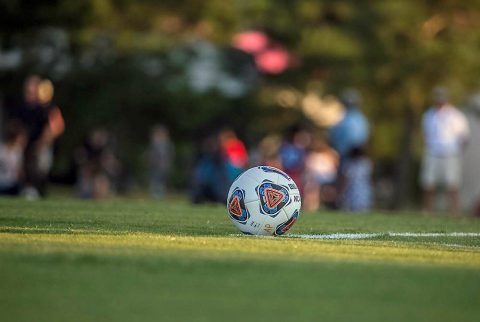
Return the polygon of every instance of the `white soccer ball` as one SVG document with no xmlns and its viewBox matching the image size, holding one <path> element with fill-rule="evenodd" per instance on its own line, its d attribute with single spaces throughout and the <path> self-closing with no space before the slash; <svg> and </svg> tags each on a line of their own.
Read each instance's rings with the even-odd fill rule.
<svg viewBox="0 0 480 322">
<path fill-rule="evenodd" d="M 287 174 L 276 168 L 268 166 L 259 166 L 250 169 L 241 174 L 232 184 L 227 197 L 227 207 L 230 218 L 236 227 L 245 234 L 258 235 L 271 235 L 278 236 L 283 234 L 290 229 L 299 217 L 301 205 L 301 200 L 300 193 L 296 184 Z"/>
</svg>

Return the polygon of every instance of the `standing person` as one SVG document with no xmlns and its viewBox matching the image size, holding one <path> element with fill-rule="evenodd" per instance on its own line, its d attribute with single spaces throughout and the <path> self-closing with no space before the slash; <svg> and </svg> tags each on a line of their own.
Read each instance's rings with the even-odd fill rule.
<svg viewBox="0 0 480 322">
<path fill-rule="evenodd" d="M 361 110 L 361 104 L 362 102 L 361 95 L 357 89 L 349 88 L 344 90 L 340 96 L 341 101 L 345 108 L 345 113 L 342 119 L 336 124 L 330 128 L 328 132 L 329 140 L 332 146 L 338 153 L 340 160 L 340 164 L 338 172 L 338 178 L 343 178 L 343 180 L 348 180 L 349 175 L 342 172 L 347 169 L 343 164 L 349 160 L 349 156 L 355 148 L 367 145 L 370 131 L 369 124 L 367 119 Z M 345 186 L 345 182 L 337 184 L 338 195 L 336 203 L 342 208 L 345 203 L 340 192 Z"/>
<path fill-rule="evenodd" d="M 345 107 L 345 114 L 342 120 L 338 123 L 330 128 L 328 134 L 332 146 L 338 153 L 342 160 L 354 147 L 362 146 L 367 143 L 369 136 L 369 126 L 368 121 L 361 110 L 361 95 L 356 89 L 345 89 L 341 95 L 341 100 Z"/>
<path fill-rule="evenodd" d="M 422 124 L 425 146 L 423 161 L 420 180 L 424 193 L 424 208 L 427 212 L 432 210 L 435 196 L 438 188 L 442 186 L 446 188 L 448 193 L 450 210 L 455 213 L 459 210 L 459 190 L 461 182 L 461 157 L 462 151 L 469 137 L 469 129 L 467 121 L 465 117 L 456 107 L 449 103 L 448 98 L 448 92 L 443 88 L 435 88 L 433 91 L 433 106 L 426 111 L 423 116 Z"/>
<path fill-rule="evenodd" d="M 3 141 L 0 145 L 0 195 L 19 195 L 21 190 L 21 181 L 24 149 L 25 149 L 27 141 L 27 136 L 25 131 L 19 123 L 13 122 L 7 124 Z"/>
<path fill-rule="evenodd" d="M 37 149 L 37 165 L 38 179 L 36 187 L 43 197 L 46 193 L 46 187 L 48 178 L 53 162 L 53 149 L 55 141 L 65 130 L 65 125 L 63 117 L 59 107 L 53 102 L 54 91 L 54 87 L 51 81 L 46 78 L 39 83 L 38 93 L 38 100 L 40 105 L 46 111 L 48 119 L 48 123 L 45 127 L 40 138 Z"/>
<path fill-rule="evenodd" d="M 152 130 L 149 151 L 150 184 L 150 192 L 153 198 L 163 198 L 166 193 L 166 188 L 168 176 L 171 169 L 174 153 L 173 147 L 170 140 L 168 129 L 162 125 L 156 125 Z"/>
<path fill-rule="evenodd" d="M 14 110 L 12 115 L 13 119 L 20 122 L 27 132 L 27 144 L 24 155 L 24 167 L 25 183 L 23 192 L 28 199 L 35 199 L 39 197 L 39 187 L 42 180 L 42 176 L 39 170 L 39 154 L 42 144 L 42 136 L 48 126 L 48 111 L 42 107 L 39 101 L 39 86 L 42 79 L 36 75 L 32 75 L 27 78 L 24 84 L 24 99 L 21 105 Z"/>
</svg>

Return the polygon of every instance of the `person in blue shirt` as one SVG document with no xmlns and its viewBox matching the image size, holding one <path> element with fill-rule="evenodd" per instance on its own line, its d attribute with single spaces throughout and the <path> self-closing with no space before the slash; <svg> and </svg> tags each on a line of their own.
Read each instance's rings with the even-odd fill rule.
<svg viewBox="0 0 480 322">
<path fill-rule="evenodd" d="M 354 147 L 366 145 L 369 137 L 369 124 L 366 118 L 360 109 L 361 107 L 361 95 L 356 89 L 346 89 L 341 96 L 341 100 L 345 107 L 345 114 L 342 120 L 338 123 L 330 128 L 329 133 L 329 139 L 332 146 L 338 153 L 341 159 L 345 158 Z"/>
</svg>

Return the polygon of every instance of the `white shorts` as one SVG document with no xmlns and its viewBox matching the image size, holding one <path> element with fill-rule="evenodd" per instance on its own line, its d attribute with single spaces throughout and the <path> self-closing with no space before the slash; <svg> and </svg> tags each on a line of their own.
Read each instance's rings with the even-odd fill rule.
<svg viewBox="0 0 480 322">
<path fill-rule="evenodd" d="M 461 158 L 459 155 L 445 156 L 433 156 L 428 154 L 424 156 L 421 172 L 421 185 L 423 189 L 431 189 L 442 186 L 448 189 L 459 189 L 461 182 Z"/>
</svg>

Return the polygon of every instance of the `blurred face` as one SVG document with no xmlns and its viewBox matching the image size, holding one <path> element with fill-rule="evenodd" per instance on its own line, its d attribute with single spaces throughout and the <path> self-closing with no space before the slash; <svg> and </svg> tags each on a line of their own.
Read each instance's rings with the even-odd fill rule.
<svg viewBox="0 0 480 322">
<path fill-rule="evenodd" d="M 94 147 L 100 148 L 105 146 L 106 144 L 107 146 L 108 138 L 108 133 L 104 130 L 96 130 L 92 133 L 91 138 L 91 142 Z"/>
<path fill-rule="evenodd" d="M 53 85 L 50 80 L 44 80 L 38 83 L 38 100 L 40 104 L 47 104 L 51 102 L 54 94 L 54 89 Z"/>
<path fill-rule="evenodd" d="M 222 130 L 219 134 L 219 138 L 220 142 L 222 145 L 227 143 L 228 141 L 236 138 L 236 137 L 235 133 L 231 130 Z"/>
<path fill-rule="evenodd" d="M 440 107 L 448 103 L 448 95 L 446 91 L 444 89 L 438 88 L 433 91 L 433 102 L 435 106 Z"/>
<path fill-rule="evenodd" d="M 168 133 L 165 128 L 159 127 L 157 128 L 155 128 L 152 132 L 151 138 L 154 143 L 162 143 L 168 140 Z"/>
<path fill-rule="evenodd" d="M 19 135 L 16 141 L 16 145 L 23 149 L 26 147 L 27 143 L 27 135 L 25 133 L 21 133 L 23 134 Z"/>
<path fill-rule="evenodd" d="M 441 107 L 445 105 L 448 102 L 445 100 L 437 99 L 439 100 L 435 100 L 435 102 L 434 102 L 437 107 Z"/>
<path fill-rule="evenodd" d="M 295 133 L 294 138 L 294 143 L 299 146 L 303 148 L 305 148 L 310 145 L 311 141 L 311 138 L 310 133 L 304 130 L 302 130 Z"/>
<path fill-rule="evenodd" d="M 36 76 L 32 76 L 27 79 L 25 83 L 24 90 L 25 101 L 28 103 L 33 104 L 38 102 L 38 98 L 39 90 L 38 92 L 40 80 L 41 79 Z"/>
</svg>

